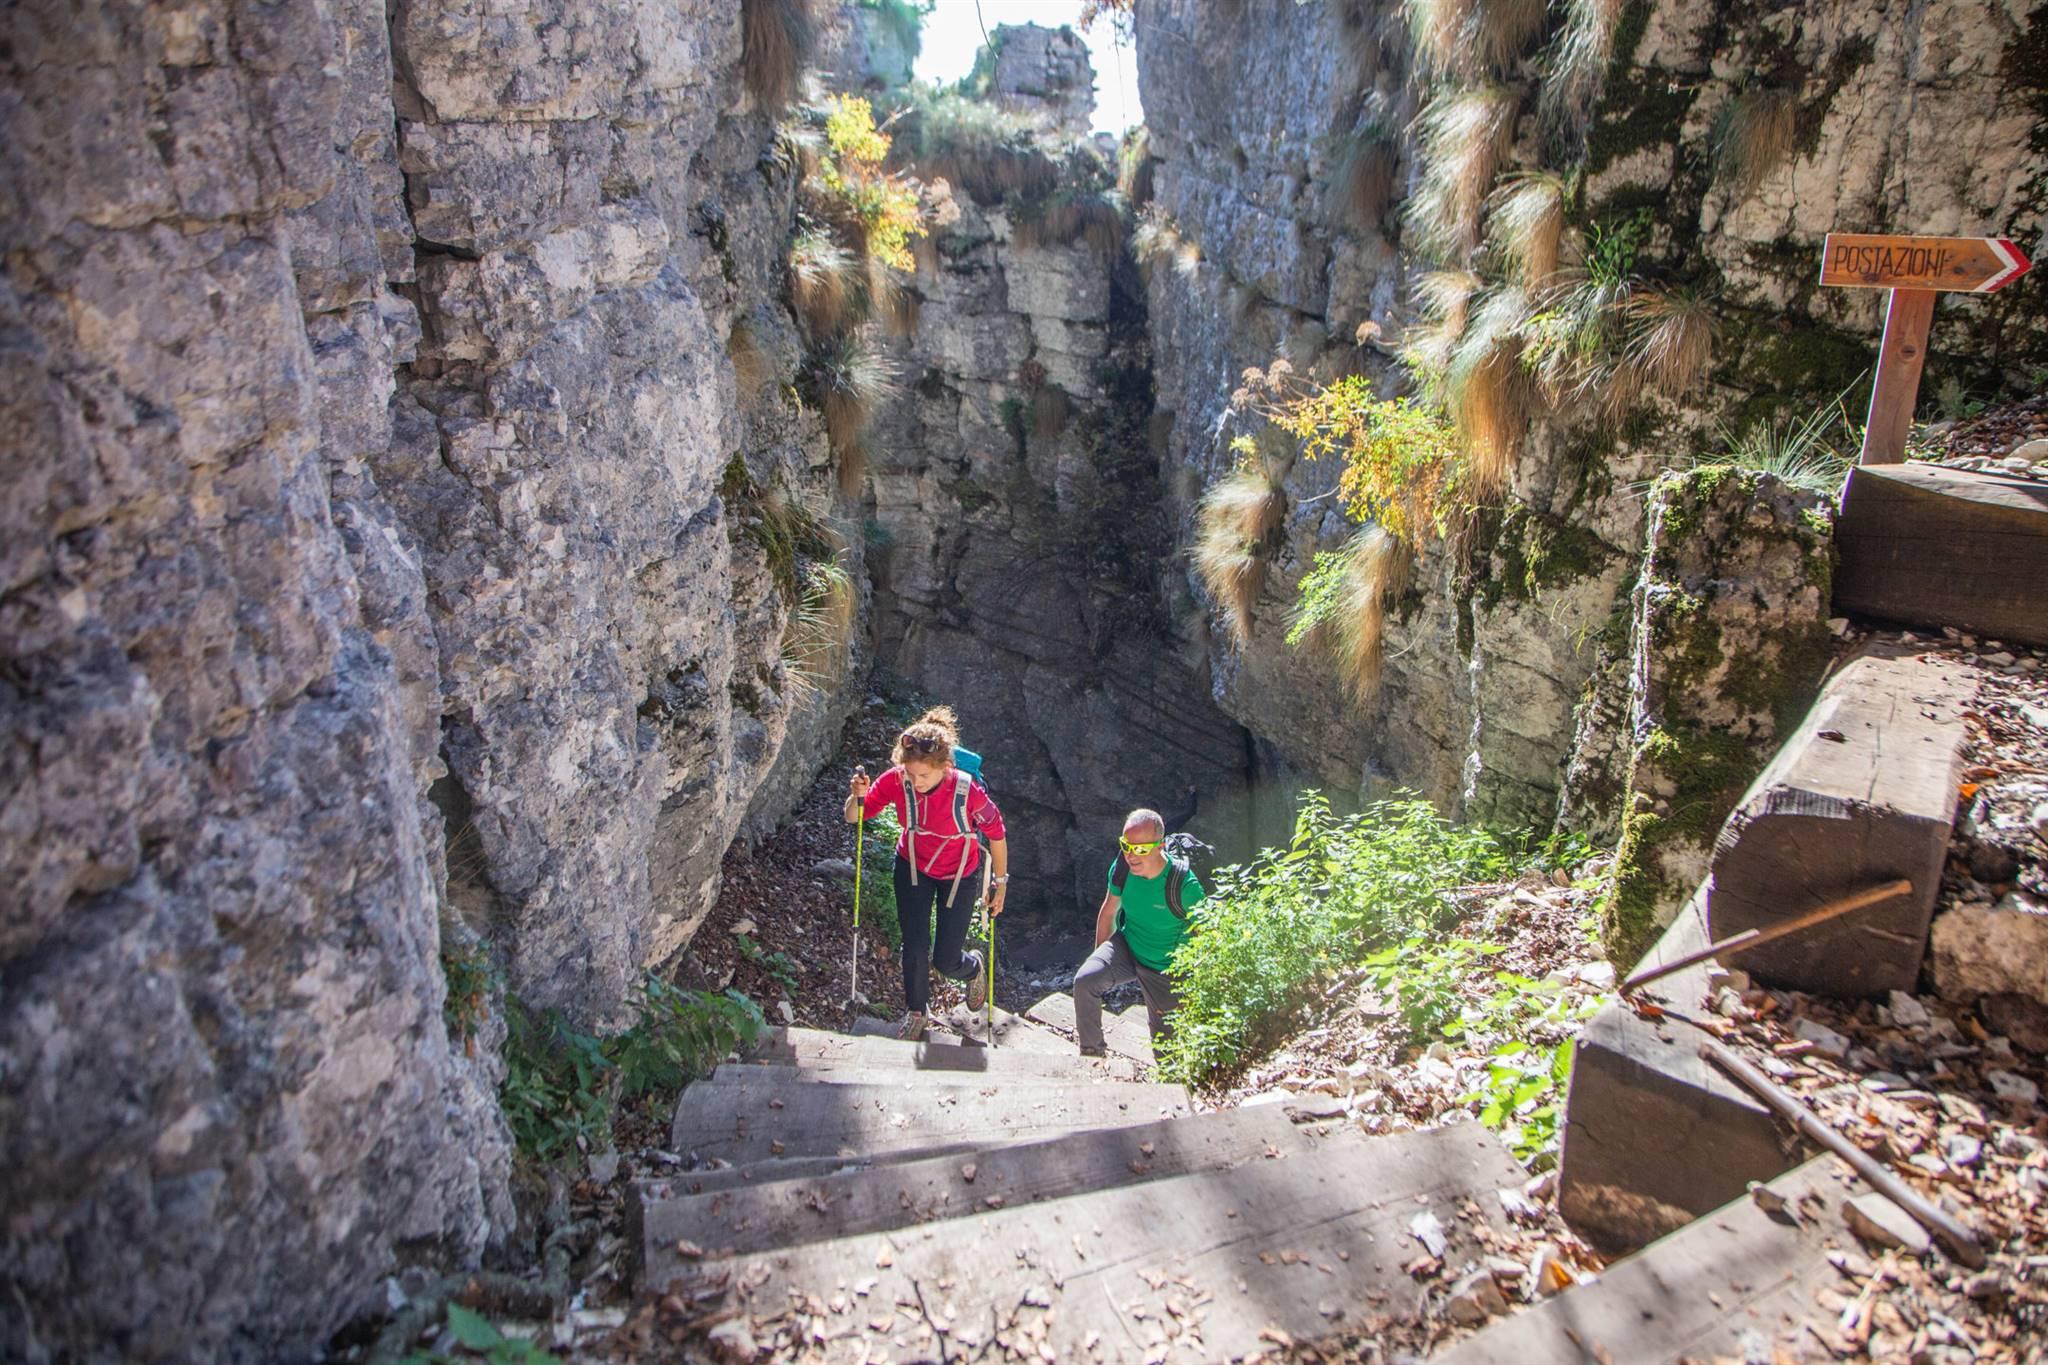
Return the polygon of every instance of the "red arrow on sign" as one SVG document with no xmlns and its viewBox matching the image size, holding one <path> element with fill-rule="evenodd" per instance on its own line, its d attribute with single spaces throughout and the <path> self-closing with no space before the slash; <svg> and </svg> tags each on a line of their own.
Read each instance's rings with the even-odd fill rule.
<svg viewBox="0 0 2048 1365">
<path fill-rule="evenodd" d="M 1829 233 L 1826 238 L 1820 283 L 1825 286 L 1887 288 L 1972 292 L 1993 292 L 2027 272 L 2032 264 L 2010 239 L 1982 237 L 1962 238 Z"/>
</svg>

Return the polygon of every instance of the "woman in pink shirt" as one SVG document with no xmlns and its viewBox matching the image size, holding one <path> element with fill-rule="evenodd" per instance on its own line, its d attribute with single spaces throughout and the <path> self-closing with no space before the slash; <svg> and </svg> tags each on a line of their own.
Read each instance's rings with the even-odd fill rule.
<svg viewBox="0 0 2048 1365">
<path fill-rule="evenodd" d="M 871 818 L 893 805 L 905 829 L 895 851 L 894 878 L 908 1013 L 900 1032 L 904 1038 L 921 1038 L 928 1027 L 929 969 L 934 966 L 947 977 L 967 982 L 967 1008 L 978 1011 L 985 1005 L 987 985 L 980 952 L 963 953 L 981 857 L 977 834 L 987 837 L 992 868 L 988 896 L 992 916 L 1003 909 L 1008 881 L 1006 833 L 1001 814 L 980 782 L 953 765 L 953 750 L 958 741 L 957 720 L 949 707 L 935 707 L 902 732 L 892 752 L 892 767 L 871 783 L 863 771 L 856 770 L 844 809 L 845 819 Z M 937 912 L 936 944 L 931 940 L 934 905 Z"/>
</svg>

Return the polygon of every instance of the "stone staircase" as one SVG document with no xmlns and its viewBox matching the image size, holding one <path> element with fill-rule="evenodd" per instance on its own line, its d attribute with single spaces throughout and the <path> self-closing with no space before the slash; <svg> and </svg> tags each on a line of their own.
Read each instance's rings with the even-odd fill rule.
<svg viewBox="0 0 2048 1365">
<path fill-rule="evenodd" d="M 1135 1052 L 1146 1029 L 1140 1009 L 1108 1022 L 1125 1052 L 1090 1060 L 1055 1030 L 1072 1001 L 1054 996 L 1022 1015 L 998 1015 L 995 1048 L 966 1036 L 981 1024 L 959 1016 L 923 1042 L 792 1028 L 774 1030 L 747 1055 L 685 1090 L 674 1119 L 673 1146 L 705 1169 L 635 1184 L 628 1210 L 642 1288 L 700 1310 L 718 1345 L 734 1358 L 894 1361 L 974 1358 L 1161 1362 L 1222 1360 L 1299 1341 L 1417 1326 L 1435 1312 L 1446 1276 L 1421 1282 L 1403 1268 L 1434 1251 L 1452 1266 L 1479 1259 L 1481 1223 L 1501 1231 L 1499 1191 L 1526 1177 L 1493 1135 L 1473 1125 L 1371 1140 L 1355 1133 L 1313 1138 L 1274 1106 L 1198 1114 L 1183 1088 L 1148 1082 Z"/>
</svg>

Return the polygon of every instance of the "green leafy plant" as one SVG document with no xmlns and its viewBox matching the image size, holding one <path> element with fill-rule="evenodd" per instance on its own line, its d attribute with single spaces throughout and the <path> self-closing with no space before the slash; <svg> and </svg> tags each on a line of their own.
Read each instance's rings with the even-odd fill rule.
<svg viewBox="0 0 2048 1365">
<path fill-rule="evenodd" d="M 446 1326 L 458 1345 L 492 1365 L 551 1365 L 559 1358 L 528 1340 L 507 1336 L 480 1314 L 452 1301 L 446 1305 Z M 400 1365 L 448 1365 L 450 1358 L 439 1354 L 415 1354 L 405 1356 Z"/>
<path fill-rule="evenodd" d="M 674 1089 L 706 1071 L 730 1050 L 756 1038 L 765 1024 L 757 1005 L 738 993 L 718 995 L 683 990 L 650 974 L 642 983 L 634 1001 L 635 1022 L 622 1033 L 605 1038 L 581 1031 L 553 1007 L 536 1013 L 514 999 L 508 1001 L 507 1075 L 499 1099 L 520 1152 L 547 1163 L 574 1151 L 597 1150 L 609 1145 L 613 1115 L 618 1102 L 658 1090 Z"/>
<path fill-rule="evenodd" d="M 491 998 L 498 988 L 499 980 L 486 945 L 480 941 L 464 949 L 447 947 L 445 930 L 441 961 L 447 992 L 444 1001 L 444 1021 L 450 1041 L 462 1044 L 467 1055 L 476 1056 L 476 1033 L 489 1015 Z"/>
<path fill-rule="evenodd" d="M 902 937 L 892 872 L 896 846 L 901 834 L 901 824 L 892 806 L 865 822 L 865 849 L 862 876 L 862 923 L 864 932 L 875 927 L 882 932 L 892 951 L 901 948 Z"/>
<path fill-rule="evenodd" d="M 1500 839 L 1485 830 L 1457 827 L 1443 820 L 1428 802 L 1412 798 L 1375 803 L 1356 815 L 1338 818 L 1319 792 L 1304 793 L 1290 845 L 1218 872 L 1215 891 L 1201 907 L 1198 930 L 1179 949 L 1172 971 L 1184 1003 L 1161 1061 L 1164 1073 L 1187 1082 L 1239 1063 L 1315 999 L 1314 983 L 1333 972 L 1350 969 L 1384 946 L 1436 928 L 1454 913 L 1444 891 L 1467 882 L 1490 879 L 1508 866 Z"/>
<path fill-rule="evenodd" d="M 1548 1047 L 1538 1047 L 1517 1039 L 1491 1049 L 1486 1076 L 1478 1086 L 1459 1098 L 1459 1103 L 1479 1105 L 1478 1118 L 1486 1127 L 1499 1131 L 1516 1158 L 1532 1168 L 1540 1169 L 1554 1163 L 1559 1143 L 1559 1119 L 1575 1053 L 1575 1040 L 1568 1039 Z"/>
<path fill-rule="evenodd" d="M 774 979 L 786 993 L 794 994 L 798 984 L 796 963 L 780 950 L 768 952 L 751 935 L 738 935 L 735 941 L 742 958 Z"/>
</svg>

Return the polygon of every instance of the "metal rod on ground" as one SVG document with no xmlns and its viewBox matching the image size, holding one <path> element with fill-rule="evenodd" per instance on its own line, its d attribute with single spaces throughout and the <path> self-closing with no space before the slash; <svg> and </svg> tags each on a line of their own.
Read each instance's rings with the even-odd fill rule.
<svg viewBox="0 0 2048 1365">
<path fill-rule="evenodd" d="M 1702 1039 L 1698 1054 L 1729 1073 L 1801 1132 L 1847 1162 L 1869 1184 L 1941 1239 L 1958 1261 L 1973 1269 L 1981 1268 L 1987 1260 L 1973 1230 L 1910 1190 L 1895 1175 L 1819 1118 L 1802 1103 L 1719 1043 Z"/>
<path fill-rule="evenodd" d="M 1635 972 L 1622 983 L 1622 991 L 1631 991 L 1703 961 L 1744 951 L 1806 929 L 1876 903 L 1911 891 L 1911 881 L 1899 879 L 1830 901 L 1812 911 L 1768 928 L 1747 930 L 1710 944 L 1704 948 L 1675 960 Z"/>
</svg>

